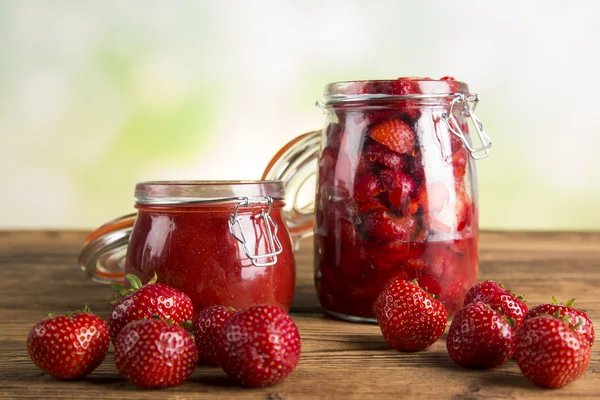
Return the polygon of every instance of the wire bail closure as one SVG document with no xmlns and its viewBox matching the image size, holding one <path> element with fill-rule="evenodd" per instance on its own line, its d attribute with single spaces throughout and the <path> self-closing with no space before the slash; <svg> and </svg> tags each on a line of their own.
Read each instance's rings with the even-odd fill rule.
<svg viewBox="0 0 600 400">
<path fill-rule="evenodd" d="M 489 149 L 492 145 L 491 138 L 485 132 L 483 128 L 483 124 L 475 114 L 474 111 L 479 101 L 478 95 L 474 93 L 466 95 L 462 93 L 454 93 L 454 98 L 450 103 L 448 113 L 444 113 L 442 117 L 448 128 L 453 134 L 459 138 L 468 150 L 472 158 L 476 160 L 486 158 L 489 154 Z M 454 109 L 458 104 L 466 103 L 461 111 L 470 118 L 474 125 L 482 145 L 481 147 L 475 148 L 473 147 L 463 132 L 454 114 Z M 477 154 L 482 152 L 484 154 Z"/>
<path fill-rule="evenodd" d="M 259 267 L 267 267 L 277 264 L 277 255 L 281 253 L 283 249 L 281 243 L 277 237 L 278 227 L 271 217 L 270 213 L 273 207 L 273 199 L 268 196 L 263 199 L 250 199 L 247 197 L 243 198 L 236 205 L 233 212 L 228 219 L 229 230 L 232 236 L 241 243 L 245 254 L 251 261 L 254 266 Z M 255 218 L 262 218 L 265 222 L 267 235 L 268 253 L 264 254 L 253 254 L 249 247 L 247 237 L 241 223 L 241 217 L 238 216 L 238 211 L 240 207 L 248 207 L 254 204 L 259 204 L 268 205 L 268 210 L 262 208 Z M 271 261 L 260 262 L 257 260 L 271 258 Z"/>
</svg>

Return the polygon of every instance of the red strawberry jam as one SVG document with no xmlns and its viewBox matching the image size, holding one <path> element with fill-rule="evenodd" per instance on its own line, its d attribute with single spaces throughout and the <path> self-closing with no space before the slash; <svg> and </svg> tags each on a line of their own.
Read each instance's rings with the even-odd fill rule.
<svg viewBox="0 0 600 400">
<path fill-rule="evenodd" d="M 126 266 L 126 273 L 136 274 L 144 281 L 149 280 L 156 271 L 158 281 L 181 290 L 191 297 L 196 315 L 208 306 L 217 305 L 231 306 L 237 310 L 260 304 L 274 305 L 288 311 L 291 305 L 295 282 L 295 266 L 291 242 L 282 215 L 283 200 L 275 200 L 270 215 L 278 228 L 276 236 L 280 240 L 282 252 L 277 255 L 277 263 L 269 266 L 255 266 L 246 255 L 242 244 L 231 235 L 228 222 L 238 201 L 177 204 L 141 204 L 138 195 L 138 214 L 128 246 Z M 247 207 L 240 207 L 238 213 L 239 221 L 245 232 L 249 247 L 253 254 L 265 254 L 270 252 L 267 228 L 264 218 L 259 217 L 261 209 L 267 209 L 267 205 L 255 204 Z M 149 194 L 173 191 L 174 184 L 138 184 L 136 196 L 142 186 L 153 187 L 145 190 Z M 272 185 L 281 183 L 243 183 L 216 185 L 212 183 L 214 187 L 226 186 L 263 185 L 263 193 Z M 185 194 L 211 184 L 187 183 L 191 188 Z M 266 257 L 256 261 L 263 264 L 272 261 L 273 257 Z"/>
<path fill-rule="evenodd" d="M 470 170 L 471 157 L 462 142 L 451 133 L 441 119 L 452 98 L 438 95 L 468 91 L 465 84 L 447 78 L 438 81 L 422 78 L 403 78 L 393 81 L 367 81 L 340 85 L 335 92 L 357 97 L 379 94 L 393 96 L 389 99 L 371 103 L 367 100 L 331 105 L 319 172 L 319 188 L 316 201 L 317 206 L 315 275 L 318 294 L 324 310 L 335 316 L 352 320 L 368 320 L 374 318 L 373 305 L 385 284 L 393 278 L 414 279 L 444 303 L 450 316 L 459 309 L 468 290 L 478 281 L 478 211 L 473 194 L 476 190 Z M 468 135 L 465 117 L 457 113 L 456 118 Z M 328 161 L 334 154 L 338 162 Z M 428 99 L 421 99 L 429 94 L 435 95 Z"/>
</svg>

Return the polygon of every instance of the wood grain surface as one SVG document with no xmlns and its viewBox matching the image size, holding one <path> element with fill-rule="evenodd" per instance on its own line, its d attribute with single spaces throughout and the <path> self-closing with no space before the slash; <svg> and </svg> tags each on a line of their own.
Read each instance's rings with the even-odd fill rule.
<svg viewBox="0 0 600 400">
<path fill-rule="evenodd" d="M 85 302 L 102 317 L 107 317 L 110 287 L 91 282 L 77 266 L 76 259 L 86 232 L 26 231 L 0 232 L 0 390 L 0 398 L 57 399 L 121 399 L 215 399 L 219 398 L 268 399 L 367 399 L 440 398 L 463 399 L 488 398 L 600 398 L 600 356 L 598 343 L 594 346 L 592 360 L 585 375 L 577 382 L 557 390 L 542 389 L 531 384 L 523 377 L 514 361 L 494 370 L 468 370 L 455 366 L 445 350 L 445 337 L 425 352 L 403 354 L 389 348 L 383 339 L 377 326 L 350 323 L 329 319 L 321 313 L 312 283 L 312 249 L 310 240 L 304 242 L 298 254 L 298 284 L 292 315 L 298 326 L 302 340 L 302 358 L 296 371 L 282 384 L 262 389 L 240 388 L 218 368 L 198 367 L 189 381 L 178 387 L 151 391 L 138 389 L 120 377 L 115 367 L 112 348 L 104 363 L 85 379 L 72 382 L 57 381 L 35 367 L 28 357 L 25 346 L 26 336 L 35 323 L 51 312 L 58 313 L 78 308 Z M 517 293 L 525 293 L 530 306 L 549 301 L 552 294 L 560 299 L 577 298 L 576 305 L 586 310 L 599 327 L 600 317 L 600 233 L 515 233 L 483 232 L 480 241 L 480 279 L 500 279 Z"/>
</svg>

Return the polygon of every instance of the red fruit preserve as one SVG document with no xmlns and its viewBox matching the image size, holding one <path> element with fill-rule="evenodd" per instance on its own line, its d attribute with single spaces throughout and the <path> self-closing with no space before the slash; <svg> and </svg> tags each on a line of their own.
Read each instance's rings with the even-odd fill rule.
<svg viewBox="0 0 600 400">
<path fill-rule="evenodd" d="M 325 312 L 333 316 L 352 321 L 374 321 L 374 302 L 388 281 L 395 278 L 414 279 L 443 302 L 450 316 L 461 308 L 465 294 L 478 280 L 478 212 L 475 164 L 473 160 L 487 156 L 491 142 L 473 111 L 478 99 L 476 94 L 469 94 L 467 85 L 453 79 L 401 78 L 396 80 L 334 83 L 326 86 L 324 101 L 317 103 L 326 116 L 325 129 L 300 136 L 283 148 L 267 168 L 264 177 L 292 182 L 291 175 L 307 176 L 307 159 L 318 158 L 318 171 L 314 221 L 315 249 L 315 283 L 320 302 Z M 475 126 L 480 148 L 473 147 L 468 121 Z M 297 183 L 286 186 L 288 192 L 297 192 Z M 297 170 L 290 173 L 292 164 Z"/>
<path fill-rule="evenodd" d="M 184 182 L 140 182 L 136 187 L 136 207 L 138 211 L 128 242 L 126 254 L 125 273 L 137 274 L 143 282 L 149 281 L 156 272 L 159 282 L 181 290 L 191 297 L 196 315 L 207 306 L 222 305 L 242 309 L 261 304 L 275 305 L 287 311 L 291 306 L 295 283 L 295 265 L 291 240 L 282 216 L 283 200 L 283 186 L 281 182 L 204 182 L 200 181 Z M 111 233 L 103 235 L 105 242 Z"/>
</svg>

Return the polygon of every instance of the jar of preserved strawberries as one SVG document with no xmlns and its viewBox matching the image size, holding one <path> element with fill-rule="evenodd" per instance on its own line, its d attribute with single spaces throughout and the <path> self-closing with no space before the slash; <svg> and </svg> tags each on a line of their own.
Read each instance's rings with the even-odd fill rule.
<svg viewBox="0 0 600 400">
<path fill-rule="evenodd" d="M 469 92 L 467 84 L 451 79 L 401 78 L 396 80 L 343 82 L 326 85 L 324 99 L 317 104 L 325 115 L 325 129 L 300 136 L 284 147 L 269 164 L 263 178 L 285 181 L 287 194 L 293 198 L 311 171 L 310 159 L 318 158 L 318 173 L 314 210 L 297 209 L 291 201 L 287 211 L 291 231 L 298 237 L 306 234 L 314 224 L 315 261 L 314 266 L 316 289 L 324 311 L 333 316 L 350 321 L 374 321 L 373 304 L 386 282 L 394 278 L 414 279 L 444 303 L 450 316 L 461 307 L 465 294 L 478 280 L 478 213 L 477 180 L 474 160 L 488 156 L 491 143 L 474 111 L 479 96 Z M 473 144 L 469 121 L 476 129 L 478 148 Z"/>
</svg>

